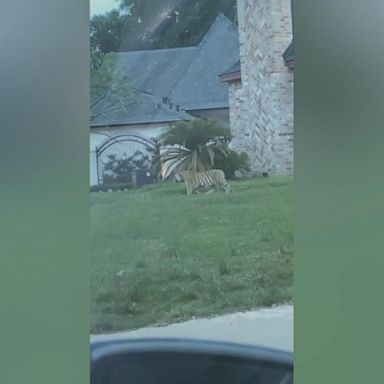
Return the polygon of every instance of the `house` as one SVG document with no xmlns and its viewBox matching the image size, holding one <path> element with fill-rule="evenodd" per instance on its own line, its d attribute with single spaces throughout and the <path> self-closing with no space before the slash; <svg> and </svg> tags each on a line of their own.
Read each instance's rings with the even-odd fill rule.
<svg viewBox="0 0 384 384">
<path fill-rule="evenodd" d="M 231 144 L 235 150 L 248 152 L 253 173 L 262 174 L 289 175 L 293 173 L 293 67 L 292 15 L 291 0 L 238 0 L 238 10 L 240 53 L 240 60 L 220 74 L 220 79 L 228 84 L 230 111 L 230 127 L 234 137 Z"/>
<path fill-rule="evenodd" d="M 91 185 L 96 185 L 101 177 L 96 158 L 96 149 L 109 137 L 125 134 L 138 133 L 148 138 L 157 136 L 172 122 L 191 119 L 195 117 L 207 117 L 220 120 L 225 125 L 229 126 L 229 102 L 227 85 L 218 79 L 220 74 L 239 60 L 239 40 L 237 26 L 222 14 L 219 15 L 198 46 L 168 49 L 122 52 L 116 53 L 118 60 L 127 73 L 134 89 L 138 96 L 137 102 L 128 106 L 126 111 L 101 114 L 91 122 L 91 152 L 90 157 L 91 167 L 90 171 Z M 108 149 L 104 156 L 113 153 L 120 154 L 127 150 L 127 145 L 116 145 Z"/>
</svg>

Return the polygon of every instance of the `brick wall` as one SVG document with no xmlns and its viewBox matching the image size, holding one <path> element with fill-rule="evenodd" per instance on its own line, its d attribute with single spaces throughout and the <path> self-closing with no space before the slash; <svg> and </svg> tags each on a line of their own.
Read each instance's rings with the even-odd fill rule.
<svg viewBox="0 0 384 384">
<path fill-rule="evenodd" d="M 292 40 L 291 4 L 289 0 L 238 0 L 239 35 L 240 41 L 240 57 L 242 78 L 241 82 L 233 82 L 229 84 L 230 112 L 231 129 L 234 136 L 232 146 L 238 150 L 246 151 L 250 157 L 253 173 L 260 173 L 267 172 L 271 174 L 292 174 L 293 170 L 293 73 L 285 66 L 282 55 Z"/>
</svg>

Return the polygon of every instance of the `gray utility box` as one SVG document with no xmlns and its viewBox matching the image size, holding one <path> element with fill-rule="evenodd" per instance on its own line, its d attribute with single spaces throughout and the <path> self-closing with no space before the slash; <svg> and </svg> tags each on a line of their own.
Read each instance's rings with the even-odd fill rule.
<svg viewBox="0 0 384 384">
<path fill-rule="evenodd" d="M 150 171 L 146 169 L 137 169 L 133 171 L 132 178 L 133 183 L 136 187 L 140 187 L 144 185 L 152 184 L 153 180 L 150 174 Z"/>
</svg>

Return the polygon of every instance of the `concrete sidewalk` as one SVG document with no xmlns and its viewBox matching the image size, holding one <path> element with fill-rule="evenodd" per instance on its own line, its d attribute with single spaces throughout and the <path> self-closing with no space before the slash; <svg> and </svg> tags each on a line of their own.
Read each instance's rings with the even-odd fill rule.
<svg viewBox="0 0 384 384">
<path fill-rule="evenodd" d="M 127 338 L 160 338 L 158 337 L 186 338 L 243 343 L 279 349 L 289 351 L 293 351 L 293 306 L 288 305 L 279 307 L 229 315 L 206 319 L 199 319 L 157 328 L 145 328 L 133 331 L 117 333 L 106 335 L 99 335 L 91 336 L 91 340 L 103 340 Z"/>
</svg>

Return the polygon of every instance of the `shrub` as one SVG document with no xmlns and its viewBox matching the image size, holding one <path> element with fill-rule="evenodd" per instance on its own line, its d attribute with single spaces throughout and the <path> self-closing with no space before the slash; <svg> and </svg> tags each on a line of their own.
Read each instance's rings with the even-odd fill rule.
<svg viewBox="0 0 384 384">
<path fill-rule="evenodd" d="M 220 169 L 224 171 L 226 178 L 232 180 L 237 178 L 236 175 L 238 173 L 245 173 L 250 171 L 249 159 L 248 154 L 244 152 L 239 153 L 234 150 L 229 150 L 228 156 L 224 156 L 219 154 L 215 157 L 214 162 L 214 168 Z"/>
<path fill-rule="evenodd" d="M 134 189 L 134 187 L 133 183 L 123 183 L 125 184 L 121 184 L 99 185 L 91 186 L 90 190 L 91 194 L 93 192 L 107 192 L 112 190 L 113 192 L 118 191 L 120 191 L 128 189 Z"/>
<path fill-rule="evenodd" d="M 105 184 L 121 184 L 128 183 L 132 182 L 132 174 L 135 169 L 150 169 L 151 166 L 150 161 L 148 156 L 144 154 L 140 151 L 136 151 L 133 155 L 129 157 L 125 155 L 123 157 L 119 157 L 115 154 L 108 155 L 108 161 L 104 164 L 103 175 L 103 179 Z"/>
</svg>

